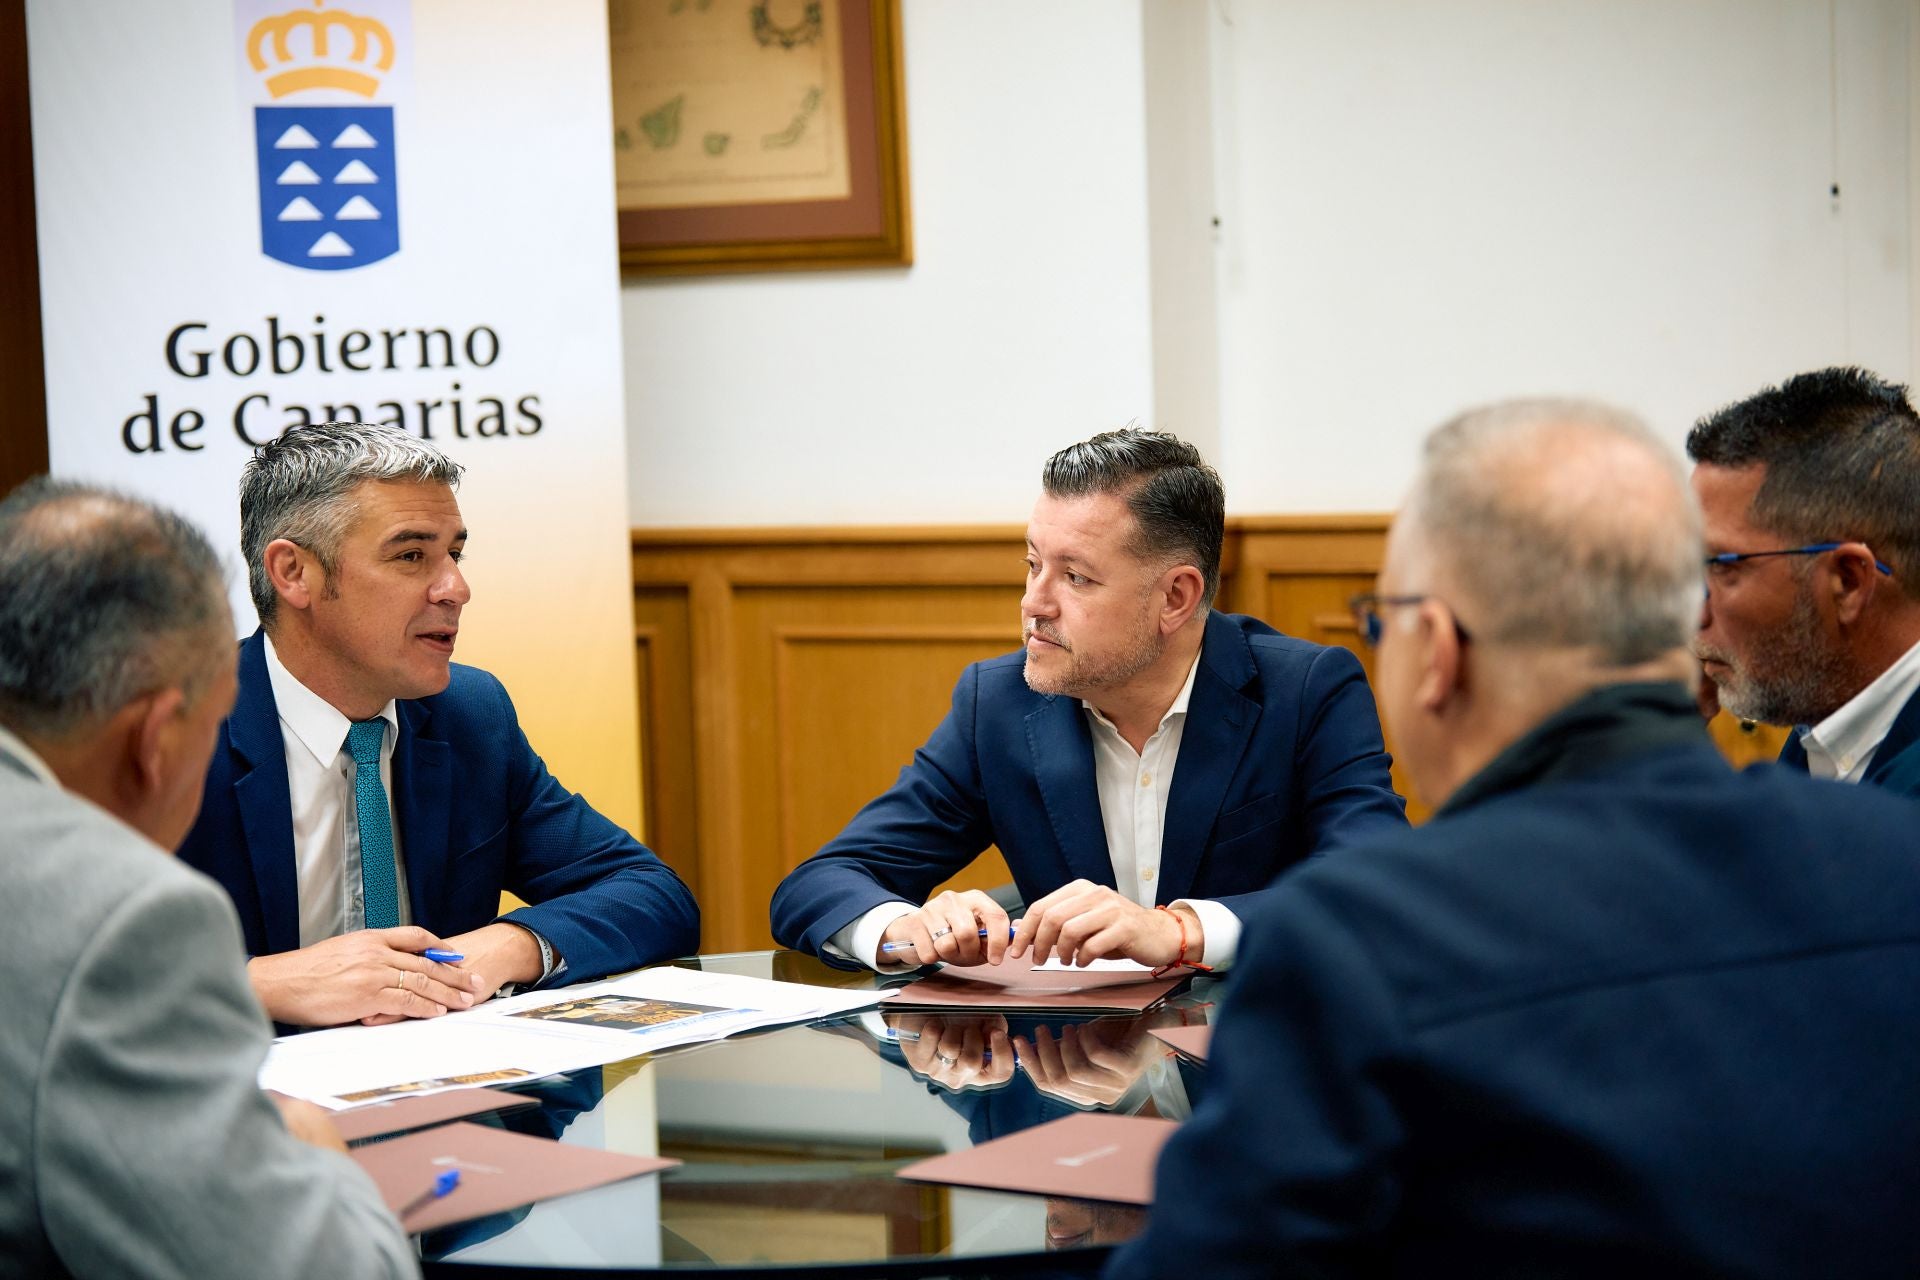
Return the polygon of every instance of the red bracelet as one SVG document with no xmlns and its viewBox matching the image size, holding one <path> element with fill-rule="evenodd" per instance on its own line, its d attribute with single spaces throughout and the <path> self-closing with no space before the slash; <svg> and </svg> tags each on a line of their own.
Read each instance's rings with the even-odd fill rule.
<svg viewBox="0 0 1920 1280">
<path fill-rule="evenodd" d="M 1185 968 L 1204 973 L 1212 973 L 1213 969 L 1209 966 L 1201 963 L 1187 960 L 1187 936 L 1183 917 L 1165 905 L 1156 905 L 1155 910 L 1167 912 L 1175 921 L 1180 935 L 1178 952 L 1174 960 L 1168 964 L 1152 971 L 1152 976 L 1158 978 L 1175 969 Z"/>
</svg>

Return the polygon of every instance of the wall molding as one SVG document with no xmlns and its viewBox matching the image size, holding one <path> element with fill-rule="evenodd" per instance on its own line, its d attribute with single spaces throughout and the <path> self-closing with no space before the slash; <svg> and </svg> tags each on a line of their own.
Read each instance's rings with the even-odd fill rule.
<svg viewBox="0 0 1920 1280">
<path fill-rule="evenodd" d="M 859 805 L 886 787 L 938 723 L 964 664 L 1018 647 L 1024 526 L 979 525 L 633 530 L 632 557 L 647 841 L 694 887 L 703 907 L 705 951 L 768 947 L 767 899 L 786 871 L 833 835 Z M 1372 653 L 1361 643 L 1345 601 L 1373 587 L 1391 517 L 1381 514 L 1242 516 L 1227 521 L 1220 607 L 1262 618 L 1288 634 L 1354 651 L 1372 676 Z M 1741 762 L 1777 755 L 1780 730 L 1743 731 L 1723 715 L 1712 728 L 1724 751 Z M 991 850 L 950 885 L 985 888 L 1009 879 L 998 853 Z M 1396 785 L 1408 795 L 1407 780 L 1396 766 Z"/>
</svg>

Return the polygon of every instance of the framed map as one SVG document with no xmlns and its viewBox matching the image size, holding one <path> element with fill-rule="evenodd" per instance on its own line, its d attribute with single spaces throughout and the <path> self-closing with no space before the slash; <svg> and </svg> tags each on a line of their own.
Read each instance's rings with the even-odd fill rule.
<svg viewBox="0 0 1920 1280">
<path fill-rule="evenodd" d="M 911 261 L 898 0 L 609 0 L 614 153 L 622 266 L 631 275 L 908 265 Z"/>
</svg>

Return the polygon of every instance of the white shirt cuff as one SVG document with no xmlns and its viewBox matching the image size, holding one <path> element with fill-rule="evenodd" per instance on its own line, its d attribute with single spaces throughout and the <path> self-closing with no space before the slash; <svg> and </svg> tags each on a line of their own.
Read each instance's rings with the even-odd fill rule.
<svg viewBox="0 0 1920 1280">
<path fill-rule="evenodd" d="M 876 959 L 882 935 L 895 920 L 916 912 L 920 908 L 902 901 L 893 901 L 876 906 L 831 936 L 826 943 L 826 949 L 843 958 L 863 964 L 880 972 L 902 972 L 917 966 L 917 961 L 907 964 L 877 964 Z"/>
<path fill-rule="evenodd" d="M 1199 960 L 1214 970 L 1223 971 L 1231 966 L 1236 956 L 1242 928 L 1241 922 L 1232 911 L 1217 901 L 1181 899 L 1170 905 L 1187 906 L 1199 918 L 1204 935 L 1203 951 Z"/>
</svg>

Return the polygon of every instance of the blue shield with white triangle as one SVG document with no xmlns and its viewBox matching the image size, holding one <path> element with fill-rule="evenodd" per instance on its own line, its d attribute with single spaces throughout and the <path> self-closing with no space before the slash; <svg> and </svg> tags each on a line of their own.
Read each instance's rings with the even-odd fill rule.
<svg viewBox="0 0 1920 1280">
<path fill-rule="evenodd" d="M 293 266 L 318 270 L 346 270 L 375 263 L 398 252 L 399 232 L 392 106 L 255 107 L 262 244 L 266 256 Z"/>
</svg>

